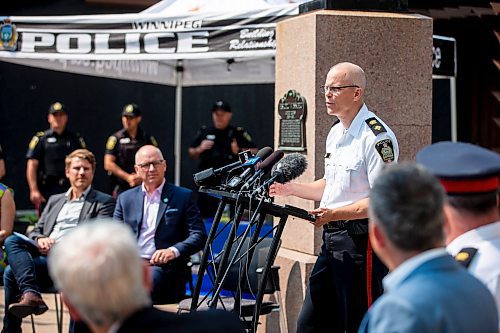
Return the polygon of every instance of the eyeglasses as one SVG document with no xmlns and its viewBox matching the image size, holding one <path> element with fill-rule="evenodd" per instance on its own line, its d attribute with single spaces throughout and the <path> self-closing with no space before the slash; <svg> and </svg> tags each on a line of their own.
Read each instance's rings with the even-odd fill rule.
<svg viewBox="0 0 500 333">
<path fill-rule="evenodd" d="M 331 92 L 332 94 L 336 94 L 340 92 L 342 89 L 349 88 L 353 88 L 351 87 L 357 88 L 361 88 L 357 85 L 353 85 L 337 86 L 330 86 L 324 85 L 319 87 L 321 92 L 325 94 Z"/>
<path fill-rule="evenodd" d="M 152 165 L 154 169 L 155 169 L 161 165 L 164 161 L 165 160 L 157 160 L 155 161 L 138 164 L 136 165 L 143 171 L 147 171 L 149 170 L 151 165 Z"/>
</svg>

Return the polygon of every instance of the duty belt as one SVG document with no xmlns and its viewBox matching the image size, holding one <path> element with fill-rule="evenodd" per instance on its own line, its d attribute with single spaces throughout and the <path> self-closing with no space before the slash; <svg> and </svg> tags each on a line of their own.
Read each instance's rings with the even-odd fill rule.
<svg viewBox="0 0 500 333">
<path fill-rule="evenodd" d="M 368 233 L 368 219 L 358 219 L 356 220 L 346 220 L 332 221 L 325 224 L 323 226 L 324 231 L 347 231 L 351 235 L 360 235 Z"/>
</svg>

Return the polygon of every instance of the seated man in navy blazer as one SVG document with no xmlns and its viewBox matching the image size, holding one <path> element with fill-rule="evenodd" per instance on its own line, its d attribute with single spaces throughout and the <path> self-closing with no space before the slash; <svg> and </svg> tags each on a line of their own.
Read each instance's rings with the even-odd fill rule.
<svg viewBox="0 0 500 333">
<path fill-rule="evenodd" d="M 380 174 L 371 190 L 369 208 L 369 237 L 374 250 L 391 272 L 384 278 L 384 293 L 372 306 L 363 319 L 359 332 L 382 333 L 388 332 L 411 333 L 437 332 L 445 333 L 497 332 L 497 314 L 495 302 L 490 292 L 481 282 L 470 274 L 445 251 L 443 225 L 445 219 L 443 209 L 445 198 L 444 190 L 436 178 L 423 168 L 414 164 L 391 165 Z"/>
<path fill-rule="evenodd" d="M 135 171 L 143 180 L 142 185 L 125 191 L 118 196 L 117 204 L 114 214 L 114 219 L 122 221 L 131 227 L 137 238 L 141 256 L 151 267 L 153 280 L 152 297 L 153 303 L 157 304 L 174 303 L 179 301 L 185 296 L 185 284 L 190 274 L 187 265 L 189 257 L 203 248 L 206 240 L 206 232 L 191 190 L 167 183 L 164 177 L 167 167 L 161 151 L 156 147 L 149 144 L 140 148 L 135 155 Z"/>
<path fill-rule="evenodd" d="M 50 288 L 52 283 L 47 270 L 47 260 L 46 256 L 57 242 L 66 235 L 68 231 L 74 228 L 78 225 L 91 219 L 112 216 L 116 202 L 111 196 L 95 190 L 91 186 L 93 180 L 96 162 L 94 154 L 86 149 L 77 149 L 65 158 L 65 173 L 71 185 L 67 192 L 51 196 L 39 220 L 28 238 L 22 235 L 15 234 L 7 238 L 5 242 L 5 247 L 10 265 L 6 269 L 4 274 L 5 294 L 5 311 L 3 332 L 15 333 L 21 331 L 21 318 L 33 314 L 38 315 L 44 313 L 48 308 L 40 294 L 41 289 Z"/>
</svg>

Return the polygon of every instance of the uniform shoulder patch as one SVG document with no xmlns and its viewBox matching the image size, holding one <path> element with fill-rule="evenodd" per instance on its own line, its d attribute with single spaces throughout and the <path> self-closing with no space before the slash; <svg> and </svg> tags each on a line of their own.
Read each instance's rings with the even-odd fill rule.
<svg viewBox="0 0 500 333">
<path fill-rule="evenodd" d="M 455 260 L 459 263 L 466 268 L 469 266 L 477 252 L 477 248 L 464 248 L 455 256 Z"/>
<path fill-rule="evenodd" d="M 38 135 L 34 135 L 36 136 L 33 136 L 29 144 L 29 148 L 30 150 L 34 150 L 36 146 L 40 140 L 40 137 Z"/>
<path fill-rule="evenodd" d="M 155 146 L 156 147 L 158 147 L 158 143 L 154 136 L 150 136 L 150 140 L 151 144 Z"/>
<path fill-rule="evenodd" d="M 365 120 L 365 121 L 368 125 L 374 134 L 376 136 L 381 133 L 387 132 L 387 131 L 383 125 L 374 117 L 370 118 Z"/>
<path fill-rule="evenodd" d="M 86 147 L 87 149 L 86 144 L 84 140 L 81 136 L 78 136 L 78 138 L 81 148 L 86 149 Z"/>
<path fill-rule="evenodd" d="M 243 137 L 246 138 L 244 139 L 250 142 L 252 142 L 252 138 L 250 134 L 248 132 L 244 131 L 243 133 Z"/>
<path fill-rule="evenodd" d="M 391 139 L 385 139 L 378 141 L 375 143 L 375 147 L 380 156 L 385 163 L 390 163 L 394 161 L 395 159 L 394 148 Z"/>
<path fill-rule="evenodd" d="M 116 137 L 112 135 L 112 136 L 109 137 L 106 143 L 106 149 L 109 150 L 113 150 L 115 148 L 117 141 L 118 141 Z"/>
</svg>

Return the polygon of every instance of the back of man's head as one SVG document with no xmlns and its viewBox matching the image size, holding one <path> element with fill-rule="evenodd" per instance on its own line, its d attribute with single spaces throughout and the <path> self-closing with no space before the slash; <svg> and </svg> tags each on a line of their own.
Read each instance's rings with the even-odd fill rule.
<svg viewBox="0 0 500 333">
<path fill-rule="evenodd" d="M 380 175 L 375 182 L 370 195 L 370 214 L 371 222 L 379 226 L 393 245 L 401 251 L 412 252 L 421 252 L 433 248 L 441 246 L 443 241 L 443 213 L 444 191 L 436 178 L 423 168 L 414 164 L 389 165 Z"/>
<path fill-rule="evenodd" d="M 135 311 L 150 304 L 149 292 L 146 286 L 143 265 L 138 253 L 136 241 L 130 229 L 125 225 L 112 221 L 99 220 L 82 224 L 66 235 L 51 251 L 48 259 L 50 273 L 57 289 L 63 292 L 67 300 L 83 320 L 92 326 L 105 327 L 122 320 Z"/>
</svg>

